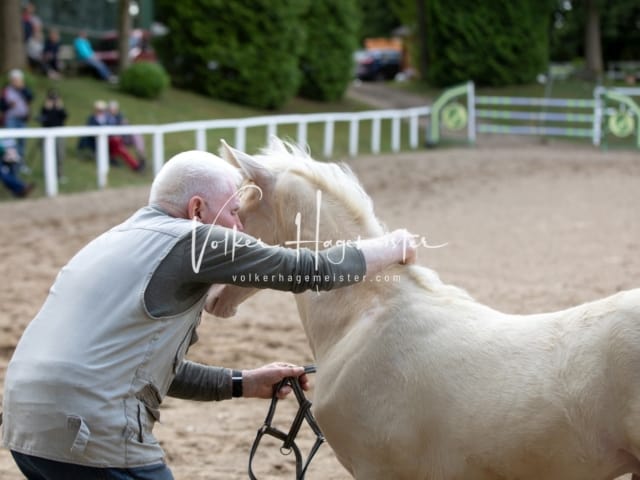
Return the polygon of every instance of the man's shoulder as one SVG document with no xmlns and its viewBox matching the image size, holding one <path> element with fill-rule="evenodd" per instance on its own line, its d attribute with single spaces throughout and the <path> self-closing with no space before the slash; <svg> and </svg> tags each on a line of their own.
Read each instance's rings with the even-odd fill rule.
<svg viewBox="0 0 640 480">
<path fill-rule="evenodd" d="M 139 229 L 152 231 L 176 238 L 182 237 L 189 233 L 193 228 L 192 222 L 188 220 L 178 218 L 171 216 L 159 209 L 148 205 L 141 208 L 122 224 L 114 228 L 123 230 L 132 229 Z"/>
</svg>

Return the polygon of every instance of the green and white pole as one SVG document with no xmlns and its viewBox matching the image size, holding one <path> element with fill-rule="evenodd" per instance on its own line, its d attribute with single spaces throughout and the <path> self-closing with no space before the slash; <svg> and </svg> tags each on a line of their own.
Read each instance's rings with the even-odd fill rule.
<svg viewBox="0 0 640 480">
<path fill-rule="evenodd" d="M 609 90 L 604 93 L 604 97 L 608 100 L 616 102 L 620 105 L 624 105 L 627 109 L 621 109 L 613 115 L 610 115 L 607 122 L 609 130 L 618 137 L 625 137 L 631 135 L 635 128 L 636 138 L 636 145 L 640 150 L 640 108 L 631 97 L 618 92 Z"/>
<path fill-rule="evenodd" d="M 431 108 L 431 119 L 427 135 L 427 146 L 430 147 L 436 146 L 439 142 L 441 137 L 441 121 L 445 127 L 454 130 L 458 130 L 467 127 L 467 136 L 470 143 L 475 142 L 475 104 L 474 85 L 472 81 L 467 83 L 451 88 L 442 93 L 434 103 Z M 453 100 L 465 95 L 467 96 L 467 109 L 460 102 L 453 102 Z"/>
</svg>

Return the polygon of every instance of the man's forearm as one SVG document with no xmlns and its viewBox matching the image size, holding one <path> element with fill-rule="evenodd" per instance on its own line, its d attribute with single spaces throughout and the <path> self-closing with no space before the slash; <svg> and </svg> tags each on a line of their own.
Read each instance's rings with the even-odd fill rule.
<svg viewBox="0 0 640 480">
<path fill-rule="evenodd" d="M 202 401 L 216 401 L 230 399 L 232 395 L 231 371 L 225 368 L 208 366 L 189 361 L 183 361 L 171 385 L 167 394 L 172 397 L 191 400 Z"/>
</svg>

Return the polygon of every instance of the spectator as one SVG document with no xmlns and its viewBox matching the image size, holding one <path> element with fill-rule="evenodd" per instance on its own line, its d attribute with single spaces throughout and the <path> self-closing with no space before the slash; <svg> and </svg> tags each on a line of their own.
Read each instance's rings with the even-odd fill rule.
<svg viewBox="0 0 640 480">
<path fill-rule="evenodd" d="M 59 78 L 62 70 L 59 59 L 59 52 L 61 44 L 59 31 L 54 28 L 50 28 L 45 42 L 43 52 L 43 60 L 50 70 L 55 71 Z"/>
<path fill-rule="evenodd" d="M 130 48 L 129 53 L 129 57 L 132 62 L 139 61 L 147 61 L 156 62 L 156 56 L 151 46 L 150 32 L 145 30 L 135 29 L 132 32 L 129 44 Z"/>
<path fill-rule="evenodd" d="M 40 112 L 39 121 L 43 127 L 63 127 L 67 117 L 67 113 L 63 102 L 58 93 L 55 89 L 50 89 L 45 100 Z M 65 145 L 64 137 L 56 137 L 55 142 L 55 148 L 58 180 L 63 183 L 67 180 L 63 175 L 63 169 Z"/>
<path fill-rule="evenodd" d="M 106 103 L 101 100 L 97 100 L 94 104 L 94 110 L 92 115 L 88 117 L 86 124 L 92 126 L 107 125 Z M 96 146 L 96 139 L 92 136 L 85 137 L 81 137 L 78 143 L 78 147 L 77 148 L 81 156 L 83 156 L 87 150 L 91 157 L 95 156 Z"/>
<path fill-rule="evenodd" d="M 32 25 L 32 33 L 26 44 L 26 48 L 28 61 L 31 67 L 39 70 L 42 74 L 46 75 L 50 78 L 55 79 L 59 78 L 58 72 L 50 67 L 48 63 L 44 59 L 44 52 L 45 44 L 43 36 L 42 27 L 39 22 L 34 22 Z"/>
<path fill-rule="evenodd" d="M 14 140 L 6 140 L 0 143 L 0 179 L 7 189 L 11 191 L 13 195 L 19 198 L 24 198 L 35 188 L 35 183 L 25 184 L 19 177 L 15 167 L 20 161 L 15 144 Z"/>
<path fill-rule="evenodd" d="M 128 152 L 121 136 L 111 134 L 108 138 L 108 144 L 109 154 L 112 165 L 116 165 L 115 160 L 119 157 L 135 171 L 142 171 L 144 168 L 144 164 L 139 162 Z M 99 100 L 94 103 L 94 113 L 87 119 L 87 125 L 98 126 L 109 125 L 109 116 L 107 110 L 107 104 L 104 100 Z M 84 150 L 89 150 L 94 156 L 96 149 L 95 137 L 82 137 L 79 142 L 78 149 L 81 155 Z"/>
<path fill-rule="evenodd" d="M 99 75 L 102 79 L 116 84 L 117 79 L 108 68 L 96 55 L 87 36 L 86 30 L 81 30 L 74 41 L 74 49 L 78 60 L 92 67 Z"/>
<path fill-rule="evenodd" d="M 4 126 L 8 128 L 25 128 L 30 117 L 30 105 L 33 98 L 33 95 L 29 88 L 25 86 L 24 75 L 22 71 L 18 69 L 14 69 L 9 72 L 9 83 L 3 90 L 0 99 L 0 111 L 2 111 L 4 119 Z M 18 154 L 20 159 L 24 159 L 25 147 L 25 138 L 18 138 L 16 141 Z"/>
<path fill-rule="evenodd" d="M 35 23 L 41 24 L 40 20 L 35 14 L 36 7 L 32 2 L 28 2 L 24 6 L 22 10 L 22 16 L 21 18 L 23 30 L 23 39 L 26 45 L 33 33 L 33 27 Z"/>
<path fill-rule="evenodd" d="M 146 163 L 144 138 L 139 134 L 132 134 L 130 135 L 122 135 L 123 142 L 126 146 L 133 147 L 138 162 L 143 165 Z M 128 125 L 129 123 L 120 110 L 119 103 L 112 99 L 108 104 L 108 123 L 112 125 Z"/>
</svg>

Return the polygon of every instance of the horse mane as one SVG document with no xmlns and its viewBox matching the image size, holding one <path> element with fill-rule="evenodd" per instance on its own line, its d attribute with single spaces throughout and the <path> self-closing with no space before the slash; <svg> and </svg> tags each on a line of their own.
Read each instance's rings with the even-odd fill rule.
<svg viewBox="0 0 640 480">
<path fill-rule="evenodd" d="M 409 277 L 421 288 L 423 288 L 433 294 L 449 297 L 454 297 L 462 300 L 475 301 L 471 295 L 465 290 L 454 285 L 443 283 L 436 271 L 423 266 L 413 265 L 409 270 Z"/>
<path fill-rule="evenodd" d="M 376 217 L 375 215 L 372 201 L 349 166 L 344 163 L 332 163 L 316 161 L 311 156 L 308 149 L 290 142 L 286 142 L 276 138 L 272 138 L 267 147 L 260 150 L 260 154 L 256 155 L 257 159 L 278 173 L 289 173 L 294 174 L 306 180 L 318 189 L 328 193 L 338 201 L 343 209 L 347 211 L 355 221 L 373 231 L 376 236 L 387 230 Z"/>
<path fill-rule="evenodd" d="M 293 143 L 283 141 L 279 138 L 273 137 L 266 148 L 265 146 L 256 157 L 258 161 L 265 164 L 269 169 L 279 174 L 286 173 L 292 173 L 308 181 L 318 189 L 328 192 L 339 201 L 342 209 L 346 209 L 351 216 L 359 223 L 368 227 L 367 231 L 372 232 L 376 235 L 384 233 L 386 229 L 375 216 L 372 200 L 364 189 L 356 176 L 348 165 L 344 163 L 332 163 L 315 161 L 311 156 L 308 149 Z M 436 272 L 425 267 L 412 266 L 408 271 L 408 275 L 418 287 L 423 288 L 433 294 L 458 298 L 473 301 L 473 299 L 464 289 L 443 283 Z"/>
</svg>

